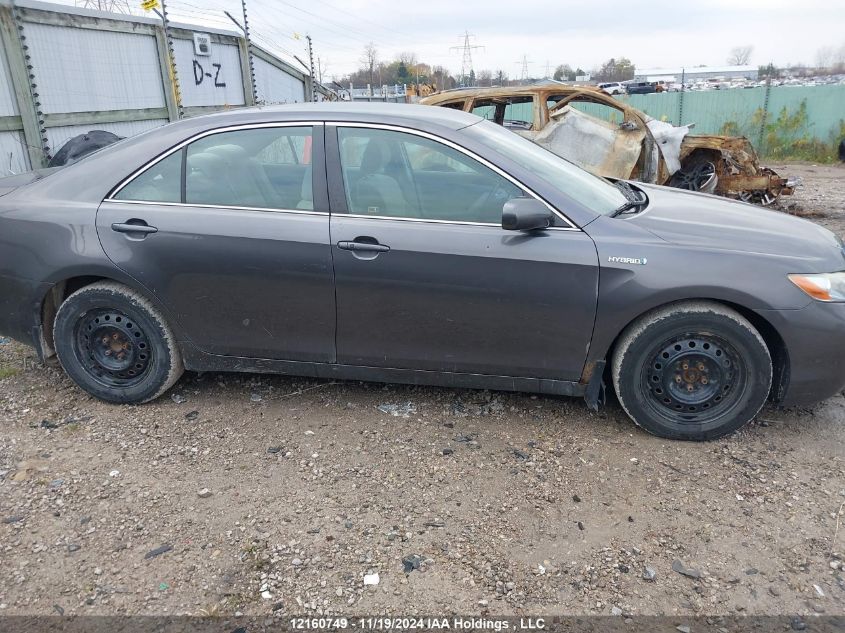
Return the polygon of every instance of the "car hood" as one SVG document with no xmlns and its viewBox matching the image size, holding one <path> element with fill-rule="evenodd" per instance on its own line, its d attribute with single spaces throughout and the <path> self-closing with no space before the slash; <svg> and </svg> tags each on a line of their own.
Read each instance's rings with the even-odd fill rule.
<svg viewBox="0 0 845 633">
<path fill-rule="evenodd" d="M 631 183 L 645 192 L 649 198 L 649 204 L 645 210 L 629 218 L 630 221 L 668 242 L 692 248 L 784 256 L 802 259 L 836 259 L 840 270 L 845 268 L 842 243 L 836 235 L 813 222 L 768 209 L 711 195 L 640 183 Z"/>
</svg>

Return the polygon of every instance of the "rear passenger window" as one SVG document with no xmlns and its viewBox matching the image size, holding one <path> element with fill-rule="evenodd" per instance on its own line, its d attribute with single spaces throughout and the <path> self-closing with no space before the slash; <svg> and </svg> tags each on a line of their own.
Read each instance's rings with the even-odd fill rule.
<svg viewBox="0 0 845 633">
<path fill-rule="evenodd" d="M 198 140 L 187 146 L 185 203 L 279 209 L 313 210 L 311 155 L 312 127 L 270 127 L 217 133 Z"/>
<path fill-rule="evenodd" d="M 153 165 L 117 192 L 114 198 L 121 200 L 159 202 L 173 202 L 177 203 L 181 201 L 182 152 L 175 153 Z"/>
</svg>

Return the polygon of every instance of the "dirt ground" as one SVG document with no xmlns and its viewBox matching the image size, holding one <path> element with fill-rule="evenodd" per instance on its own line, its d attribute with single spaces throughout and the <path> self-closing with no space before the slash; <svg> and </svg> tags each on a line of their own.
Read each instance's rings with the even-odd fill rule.
<svg viewBox="0 0 845 633">
<path fill-rule="evenodd" d="M 148 406 L 109 406 L 84 395 L 59 370 L 37 364 L 28 348 L 0 338 L 0 614 L 375 614 L 828 614 L 845 614 L 845 397 L 839 395 L 810 410 L 764 410 L 753 424 L 728 439 L 702 444 L 663 441 L 637 429 L 614 402 L 595 415 L 579 399 L 229 374 L 187 374 L 168 395 Z M 805 179 L 791 208 L 845 235 L 845 168 L 775 164 L 776 170 Z"/>
</svg>

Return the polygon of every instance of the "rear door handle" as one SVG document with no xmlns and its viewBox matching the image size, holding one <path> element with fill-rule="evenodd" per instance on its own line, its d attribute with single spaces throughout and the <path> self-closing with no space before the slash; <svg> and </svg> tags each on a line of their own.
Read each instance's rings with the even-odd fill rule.
<svg viewBox="0 0 845 633">
<path fill-rule="evenodd" d="M 142 220 L 130 220 L 125 223 L 112 223 L 111 228 L 114 232 L 124 233 L 149 234 L 155 233 L 159 230 L 156 227 L 150 226 Z"/>
<path fill-rule="evenodd" d="M 341 241 L 336 244 L 339 249 L 360 252 L 386 252 L 390 250 L 389 246 L 381 244 L 376 244 L 364 242 L 350 241 Z"/>
</svg>

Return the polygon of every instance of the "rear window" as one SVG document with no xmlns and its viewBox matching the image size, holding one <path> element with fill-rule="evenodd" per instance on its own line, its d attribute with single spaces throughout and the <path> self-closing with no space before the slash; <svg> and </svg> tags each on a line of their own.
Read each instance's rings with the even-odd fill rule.
<svg viewBox="0 0 845 633">
<path fill-rule="evenodd" d="M 155 164 L 134 179 L 121 189 L 114 197 L 120 200 L 127 200 L 177 203 L 181 201 L 182 151 L 178 151 Z"/>
</svg>

